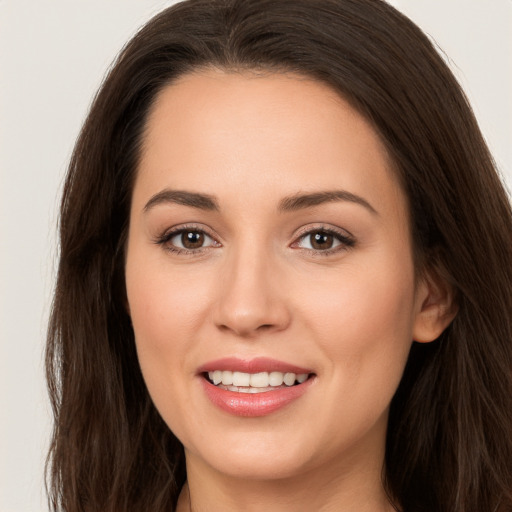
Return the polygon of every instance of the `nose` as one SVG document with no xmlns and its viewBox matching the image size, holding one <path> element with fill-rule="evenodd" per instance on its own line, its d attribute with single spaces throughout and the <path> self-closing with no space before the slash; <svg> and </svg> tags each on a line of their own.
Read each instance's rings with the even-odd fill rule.
<svg viewBox="0 0 512 512">
<path fill-rule="evenodd" d="M 283 273 L 271 262 L 271 258 L 261 252 L 256 253 L 249 250 L 242 254 L 236 255 L 227 261 L 222 273 L 219 277 L 219 285 L 214 317 L 215 324 L 220 330 L 232 333 L 240 337 L 253 338 L 264 332 L 276 332 L 286 329 L 290 323 L 291 317 L 289 306 L 286 299 L 286 292 L 283 281 Z"/>
</svg>

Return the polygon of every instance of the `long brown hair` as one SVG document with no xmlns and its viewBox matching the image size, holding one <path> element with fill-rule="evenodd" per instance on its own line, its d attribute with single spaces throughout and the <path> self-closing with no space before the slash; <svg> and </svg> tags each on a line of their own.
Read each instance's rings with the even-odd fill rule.
<svg viewBox="0 0 512 512">
<path fill-rule="evenodd" d="M 454 288 L 459 311 L 452 324 L 435 343 L 413 345 L 405 373 L 391 405 L 383 479 L 392 503 L 405 512 L 487 512 L 512 510 L 512 211 L 491 157 L 464 94 L 426 36 L 412 22 L 381 0 L 189 0 L 167 9 L 150 21 L 121 52 L 95 99 L 74 150 L 65 185 L 60 216 L 60 264 L 47 344 L 47 376 L 56 421 L 46 470 L 52 510 L 104 512 L 160 512 L 174 510 L 178 494 L 186 478 L 183 448 L 161 419 L 152 404 L 139 369 L 131 324 L 125 306 L 124 253 L 131 195 L 147 113 L 160 89 L 180 75 L 202 67 L 291 71 L 326 82 L 371 122 L 388 148 L 409 201 L 417 268 L 434 270 Z"/>
</svg>

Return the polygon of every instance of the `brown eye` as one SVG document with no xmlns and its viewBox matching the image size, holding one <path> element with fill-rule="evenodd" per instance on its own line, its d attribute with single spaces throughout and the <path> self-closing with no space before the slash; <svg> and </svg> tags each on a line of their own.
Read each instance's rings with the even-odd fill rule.
<svg viewBox="0 0 512 512">
<path fill-rule="evenodd" d="M 324 250 L 332 248 L 334 244 L 334 237 L 332 234 L 324 232 L 317 232 L 309 235 L 311 248 L 317 250 Z"/>
<path fill-rule="evenodd" d="M 312 230 L 302 235 L 299 240 L 292 245 L 293 247 L 297 247 L 308 250 L 313 252 L 329 254 L 338 250 L 347 249 L 355 245 L 355 241 L 352 236 L 325 229 L 315 229 L 317 230 Z"/>
<path fill-rule="evenodd" d="M 173 233 L 167 235 L 160 240 L 160 243 L 166 246 L 169 250 L 173 250 L 177 252 L 182 251 L 197 251 L 204 248 L 211 247 L 217 247 L 220 245 L 214 239 L 201 230 L 191 229 L 182 229 L 174 231 Z"/>
<path fill-rule="evenodd" d="M 205 241 L 205 237 L 204 233 L 196 231 L 185 231 L 181 233 L 181 243 L 184 248 L 189 249 L 196 249 L 202 247 Z"/>
</svg>

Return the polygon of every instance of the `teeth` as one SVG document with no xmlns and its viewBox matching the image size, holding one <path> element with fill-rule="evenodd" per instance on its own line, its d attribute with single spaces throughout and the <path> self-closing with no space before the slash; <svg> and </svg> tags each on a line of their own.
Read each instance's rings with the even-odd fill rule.
<svg viewBox="0 0 512 512">
<path fill-rule="evenodd" d="M 284 374 L 280 372 L 271 372 L 269 375 L 269 385 L 274 386 L 281 386 L 283 383 Z"/>
<path fill-rule="evenodd" d="M 229 371 L 223 371 L 222 374 L 221 380 L 223 385 L 232 385 L 233 383 L 233 372 Z"/>
<path fill-rule="evenodd" d="M 278 388 L 284 384 L 287 386 L 293 386 L 296 382 L 300 384 L 306 381 L 308 377 L 307 373 L 301 374 L 297 374 L 290 372 L 285 373 L 279 372 L 261 372 L 253 374 L 241 372 L 224 371 L 217 370 L 208 372 L 209 379 L 216 385 L 223 384 L 228 390 L 235 391 L 247 392 L 251 393 L 256 392 L 261 388 L 267 388 L 267 390 Z"/>
<path fill-rule="evenodd" d="M 233 372 L 233 385 L 238 387 L 242 386 L 246 387 L 250 385 L 250 374 L 246 373 L 238 372 Z"/>
<path fill-rule="evenodd" d="M 284 376 L 284 382 L 287 386 L 291 386 L 295 383 L 296 377 L 297 376 L 293 373 L 286 373 Z"/>
<path fill-rule="evenodd" d="M 250 386 L 252 387 L 261 388 L 268 387 L 269 385 L 269 374 L 266 372 L 260 372 L 262 373 L 251 374 L 250 377 Z"/>
<path fill-rule="evenodd" d="M 297 375 L 297 380 L 299 384 L 300 384 L 306 381 L 308 377 L 308 374 L 301 374 Z"/>
<path fill-rule="evenodd" d="M 246 387 L 227 386 L 226 389 L 230 391 L 252 394 L 264 393 L 270 391 L 276 390 L 281 388 L 277 387 L 271 387 L 271 386 L 263 388 L 247 387 Z"/>
</svg>

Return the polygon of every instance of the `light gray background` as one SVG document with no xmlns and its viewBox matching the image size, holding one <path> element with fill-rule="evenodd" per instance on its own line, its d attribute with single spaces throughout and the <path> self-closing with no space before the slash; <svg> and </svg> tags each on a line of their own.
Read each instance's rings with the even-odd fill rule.
<svg viewBox="0 0 512 512">
<path fill-rule="evenodd" d="M 57 246 L 56 242 L 57 204 L 64 172 L 77 134 L 93 95 L 113 57 L 141 24 L 173 1 L 139 0 L 0 0 L 0 373 L 0 512 L 47 511 L 43 488 L 42 471 L 50 426 L 50 413 L 43 376 L 43 346 L 56 264 Z M 512 185 L 512 0 L 396 0 L 390 2 L 408 15 L 436 40 L 450 58 L 450 65 L 468 93 L 484 133 L 508 183 Z"/>
</svg>

